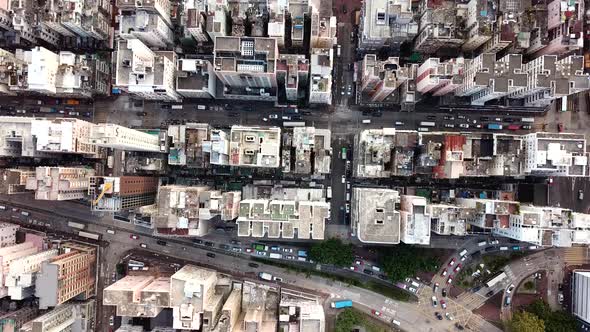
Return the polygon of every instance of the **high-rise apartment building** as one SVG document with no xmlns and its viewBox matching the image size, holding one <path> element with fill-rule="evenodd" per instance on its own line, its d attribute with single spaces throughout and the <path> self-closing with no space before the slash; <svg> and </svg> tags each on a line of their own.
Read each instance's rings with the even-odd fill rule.
<svg viewBox="0 0 590 332">
<path fill-rule="evenodd" d="M 245 127 L 236 125 L 232 127 L 230 137 L 230 156 L 229 163 L 233 166 L 258 167 L 264 167 L 275 168 L 280 167 L 280 148 L 281 130 L 277 127 Z"/>
<path fill-rule="evenodd" d="M 463 83 L 464 59 L 460 58 L 451 59 L 441 63 L 439 58 L 428 58 L 418 68 L 415 81 L 417 91 L 423 94 L 427 93 L 431 93 L 435 96 L 441 96 L 453 92 Z"/>
<path fill-rule="evenodd" d="M 217 76 L 224 86 L 223 91 L 223 97 L 231 99 L 260 100 L 275 101 L 277 95 L 276 64 L 279 54 L 276 40 L 272 38 L 256 37 L 241 37 L 217 36 L 215 40 L 214 59 L 214 69 Z"/>
<path fill-rule="evenodd" d="M 281 54 L 276 64 L 277 81 L 279 89 L 279 102 L 283 95 L 287 102 L 296 102 L 301 94 L 304 93 L 309 81 L 309 71 L 310 69 L 309 62 L 304 55 L 296 54 Z"/>
<path fill-rule="evenodd" d="M 431 54 L 436 52 L 441 48 L 450 48 L 457 49 L 463 45 L 465 41 L 464 31 L 460 28 L 460 20 L 457 16 L 457 4 L 453 1 L 421 0 L 419 6 L 419 30 L 414 42 L 414 49 L 419 52 Z"/>
<path fill-rule="evenodd" d="M 225 131 L 213 129 L 207 124 L 195 123 L 188 123 L 183 125 L 170 125 L 167 132 L 168 136 L 172 138 L 172 144 L 168 156 L 168 164 L 173 165 L 185 166 L 191 168 L 207 168 L 211 165 L 229 165 L 229 136 Z"/>
<path fill-rule="evenodd" d="M 309 102 L 312 104 L 325 104 L 330 105 L 332 102 L 332 88 L 333 80 L 332 73 L 334 61 L 333 47 L 328 48 L 315 48 L 311 49 L 310 70 L 309 97 Z"/>
<path fill-rule="evenodd" d="M 402 195 L 400 202 L 400 229 L 401 241 L 407 244 L 415 244 L 426 245 L 430 244 L 431 217 L 428 212 L 427 208 L 427 201 L 424 197 L 408 195 Z"/>
<path fill-rule="evenodd" d="M 91 143 L 101 147 L 114 148 L 131 151 L 161 152 L 159 137 L 153 134 L 121 126 L 116 124 L 103 123 L 101 124 L 97 124 L 92 127 L 89 140 Z"/>
<path fill-rule="evenodd" d="M 583 134 L 553 133 L 544 133 L 540 132 L 528 134 L 523 136 L 523 151 L 522 170 L 523 174 L 530 175 L 565 176 L 588 176 L 588 154 L 586 150 L 586 141 Z"/>
<path fill-rule="evenodd" d="M 373 188 L 352 188 L 351 213 L 351 224 L 352 232 L 362 243 L 383 244 L 400 244 L 400 212 L 395 209 L 396 205 L 400 201 L 399 192 L 391 189 Z"/>
<path fill-rule="evenodd" d="M 178 63 L 176 83 L 177 91 L 181 96 L 191 98 L 215 98 L 216 94 L 216 88 L 217 78 L 210 61 L 206 59 L 179 59 Z"/>
<path fill-rule="evenodd" d="M 138 39 L 146 45 L 150 47 L 156 47 L 164 49 L 170 46 L 174 43 L 174 35 L 172 30 L 166 21 L 156 12 L 151 12 L 139 9 L 135 11 L 121 11 L 119 26 L 119 37 L 123 39 Z"/>
<path fill-rule="evenodd" d="M 88 192 L 91 202 L 91 209 L 94 211 L 99 211 L 118 212 L 123 210 L 127 210 L 153 204 L 156 196 L 159 181 L 159 177 L 137 176 L 131 176 L 111 177 L 102 176 L 98 177 L 90 177 Z"/>
<path fill-rule="evenodd" d="M 41 200 L 67 200 L 80 199 L 84 198 L 87 193 L 90 177 L 94 175 L 94 170 L 86 167 L 37 167 L 35 171 L 35 176 L 27 178 L 26 190 L 35 190 L 35 198 Z"/>
<path fill-rule="evenodd" d="M 376 51 L 384 47 L 398 45 L 405 41 L 413 39 L 418 31 L 418 25 L 413 19 L 412 5 L 411 1 L 405 0 L 385 1 L 387 0 L 373 0 L 369 1 L 363 1 L 361 9 L 361 21 L 359 27 L 359 39 L 358 43 L 359 49 L 367 51 Z"/>
<path fill-rule="evenodd" d="M 533 54 L 534 56 L 549 55 L 554 55 L 559 56 L 574 51 L 582 49 L 584 41 L 584 33 L 583 29 L 585 12 L 584 7 L 584 2 L 579 0 L 573 0 L 566 2 L 559 0 L 547 1 L 546 7 L 546 11 L 531 24 L 532 28 L 530 39 L 530 46 L 526 51 L 527 54 Z"/>
<path fill-rule="evenodd" d="M 497 2 L 493 0 L 470 0 L 467 4 L 467 15 L 464 19 L 466 41 L 462 46 L 463 51 L 473 51 L 477 49 L 492 38 L 497 17 Z"/>
<path fill-rule="evenodd" d="M 6 288 L 7 294 L 12 300 L 21 300 L 33 296 L 35 293 L 35 280 L 43 262 L 51 260 L 58 255 L 57 249 L 51 249 L 42 252 L 38 252 L 15 259 L 9 265 L 4 278 L 4 287 Z"/>
<path fill-rule="evenodd" d="M 26 181 L 28 177 L 35 176 L 35 171 L 27 169 L 2 169 L 0 172 L 0 194 L 7 194 L 9 195 L 22 193 L 26 193 Z"/>
<path fill-rule="evenodd" d="M 42 263 L 40 272 L 36 280 L 36 287 L 35 296 L 39 298 L 39 309 L 46 309 L 50 307 L 55 307 L 75 297 L 87 299 L 95 295 L 96 274 L 96 247 L 79 243 L 69 242 L 61 245 L 61 254 L 50 261 L 46 261 Z"/>
<path fill-rule="evenodd" d="M 362 75 L 360 88 L 362 93 L 372 102 L 383 102 L 395 92 L 397 91 L 400 86 L 411 78 L 411 72 L 408 67 L 400 66 L 398 57 L 391 57 L 384 61 L 378 61 L 375 54 L 366 54 L 362 62 Z"/>
<path fill-rule="evenodd" d="M 19 225 L 9 223 L 1 222 L 0 223 L 0 248 L 4 248 L 5 247 L 14 245 L 16 242 L 16 232 L 19 228 Z"/>
<path fill-rule="evenodd" d="M 22 326 L 19 332 L 45 332 L 62 331 L 93 332 L 95 329 L 96 304 L 94 299 L 83 302 L 74 302 L 61 305 L 53 309 L 41 316 L 33 319 Z"/>
</svg>

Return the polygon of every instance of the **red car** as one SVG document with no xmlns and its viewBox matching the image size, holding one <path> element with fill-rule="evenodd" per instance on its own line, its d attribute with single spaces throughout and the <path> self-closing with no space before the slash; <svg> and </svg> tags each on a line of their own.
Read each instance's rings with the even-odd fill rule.
<svg viewBox="0 0 590 332">
<path fill-rule="evenodd" d="M 244 250 L 248 253 L 252 253 L 253 251 L 253 249 L 251 248 L 247 248 Z"/>
<path fill-rule="evenodd" d="M 372 311 L 371 311 L 373 315 L 377 316 L 381 316 L 382 315 L 381 312 L 378 311 L 373 309 Z"/>
<path fill-rule="evenodd" d="M 447 275 L 447 269 L 444 269 L 441 274 L 442 277 L 443 275 L 443 277 Z"/>
<path fill-rule="evenodd" d="M 462 266 L 463 265 L 459 264 L 455 267 L 454 271 L 455 273 L 459 272 L 462 267 Z"/>
<path fill-rule="evenodd" d="M 139 239 L 139 236 L 135 235 L 136 234 L 132 234 L 131 233 L 130 238 L 135 240 Z"/>
<path fill-rule="evenodd" d="M 448 266 L 453 266 L 455 264 L 456 260 L 454 257 L 449 263 Z"/>
<path fill-rule="evenodd" d="M 449 275 L 449 278 L 447 280 L 447 284 L 451 284 L 453 280 L 451 275 L 450 277 Z"/>
<path fill-rule="evenodd" d="M 513 124 L 508 126 L 508 130 L 518 130 L 520 129 L 520 125 Z"/>
</svg>

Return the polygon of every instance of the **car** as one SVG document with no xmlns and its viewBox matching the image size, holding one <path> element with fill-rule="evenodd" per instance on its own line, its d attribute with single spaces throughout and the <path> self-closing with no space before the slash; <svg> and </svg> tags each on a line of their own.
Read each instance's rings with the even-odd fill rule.
<svg viewBox="0 0 590 332">
<path fill-rule="evenodd" d="M 18 114 L 25 114 L 26 112 L 26 110 L 22 109 L 17 109 L 16 112 Z"/>
<path fill-rule="evenodd" d="M 221 244 L 220 243 L 219 248 L 226 250 L 229 250 L 230 248 L 230 246 L 226 244 Z"/>
<path fill-rule="evenodd" d="M 416 293 L 417 291 L 417 289 L 413 287 L 409 287 L 408 290 L 413 293 Z"/>
<path fill-rule="evenodd" d="M 203 242 L 203 240 L 199 239 L 193 239 L 193 240 L 192 242 L 196 244 L 202 244 Z"/>
<path fill-rule="evenodd" d="M 440 303 L 442 308 L 445 309 L 447 308 L 447 305 L 445 300 L 441 300 Z"/>
<path fill-rule="evenodd" d="M 356 266 L 350 266 L 349 269 L 353 271 L 357 271 L 358 269 L 358 267 Z"/>
<path fill-rule="evenodd" d="M 363 272 L 364 273 L 368 275 L 372 275 L 375 273 L 370 269 L 364 269 Z"/>
<path fill-rule="evenodd" d="M 443 117 L 445 118 L 443 119 L 452 121 L 456 118 L 455 117 L 451 115 L 447 115 Z"/>
<path fill-rule="evenodd" d="M 234 245 L 240 245 L 241 243 L 240 241 L 233 239 L 232 241 L 231 239 L 231 244 Z"/>
<path fill-rule="evenodd" d="M 257 268 L 259 267 L 259 264 L 251 262 L 248 264 L 250 267 Z"/>
<path fill-rule="evenodd" d="M 112 314 L 109 318 L 109 326 L 114 326 L 114 317 Z"/>
<path fill-rule="evenodd" d="M 454 319 L 454 318 L 451 314 L 447 312 L 446 314 L 445 312 L 445 316 L 448 320 L 453 321 Z"/>
<path fill-rule="evenodd" d="M 256 254 L 260 256 L 266 256 L 266 252 L 262 251 L 256 251 Z"/>
<path fill-rule="evenodd" d="M 285 257 L 290 260 L 295 259 L 295 256 L 289 255 Z"/>
<path fill-rule="evenodd" d="M 439 287 L 439 283 L 438 282 L 434 284 L 433 288 L 433 292 L 434 292 L 436 293 Z"/>
<path fill-rule="evenodd" d="M 457 118 L 460 119 L 466 119 L 466 116 L 464 115 L 458 115 Z"/>
<path fill-rule="evenodd" d="M 482 125 L 481 124 L 477 124 L 475 127 L 478 129 L 482 129 Z"/>
<path fill-rule="evenodd" d="M 457 329 L 457 330 L 461 331 L 465 330 L 464 329 L 463 325 L 462 325 L 458 323 L 456 323 L 455 326 Z"/>
<path fill-rule="evenodd" d="M 162 240 L 157 240 L 157 244 L 162 246 L 166 246 L 167 244 L 167 242 Z"/>
<path fill-rule="evenodd" d="M 557 128 L 560 133 L 564 131 L 564 127 L 563 123 L 558 123 Z"/>
<path fill-rule="evenodd" d="M 147 248 L 147 245 L 145 243 L 141 243 L 140 246 L 142 248 Z"/>
<path fill-rule="evenodd" d="M 499 240 L 494 240 L 490 242 L 490 244 L 495 245 L 499 244 Z"/>
<path fill-rule="evenodd" d="M 232 251 L 237 252 L 242 252 L 242 248 L 238 247 L 232 247 Z"/>
<path fill-rule="evenodd" d="M 357 259 L 356 261 L 355 259 L 355 264 L 358 265 L 362 265 L 362 261 Z"/>
<path fill-rule="evenodd" d="M 252 253 L 253 251 L 253 249 L 251 248 L 247 248 L 245 249 L 246 253 Z"/>
<path fill-rule="evenodd" d="M 490 291 L 486 293 L 486 297 L 491 297 L 494 293 L 493 289 L 492 291 L 491 289 Z"/>
<path fill-rule="evenodd" d="M 515 119 L 511 118 L 504 118 L 504 122 L 509 123 L 511 123 L 515 122 Z"/>
<path fill-rule="evenodd" d="M 509 294 L 514 290 L 515 286 L 516 285 L 512 284 L 507 288 L 506 293 Z"/>
<path fill-rule="evenodd" d="M 443 320 L 443 317 L 439 312 L 435 312 L 435 316 L 436 316 L 438 320 Z"/>
<path fill-rule="evenodd" d="M 437 307 L 438 306 L 437 297 L 433 295 L 431 298 L 431 302 L 433 307 Z"/>
<path fill-rule="evenodd" d="M 130 234 L 130 238 L 136 240 L 140 239 L 138 238 L 140 237 L 134 234 Z"/>
<path fill-rule="evenodd" d="M 346 183 L 346 177 L 347 176 L 343 175 L 341 177 L 341 182 L 342 184 Z"/>
<path fill-rule="evenodd" d="M 293 249 L 291 248 L 283 248 L 283 252 L 288 253 L 293 253 Z"/>
<path fill-rule="evenodd" d="M 447 273 L 447 269 L 444 269 L 441 274 L 441 276 L 444 276 L 442 277 L 446 276 L 448 272 Z"/>
<path fill-rule="evenodd" d="M 456 273 L 460 271 L 462 267 L 462 266 L 460 263 L 455 267 L 454 272 Z"/>
<path fill-rule="evenodd" d="M 523 130 L 528 130 L 532 129 L 532 126 L 530 125 L 522 125 L 521 128 Z"/>
<path fill-rule="evenodd" d="M 213 253 L 207 253 L 206 256 L 211 258 L 215 258 L 215 254 Z"/>
<path fill-rule="evenodd" d="M 444 126 L 446 128 L 453 128 L 456 126 L 453 124 L 449 123 L 445 123 Z"/>
<path fill-rule="evenodd" d="M 80 115 L 79 112 L 75 111 L 70 111 L 68 114 L 71 116 L 78 116 Z"/>
<path fill-rule="evenodd" d="M 372 314 L 376 316 L 382 316 L 382 313 L 378 311 L 373 309 L 372 311 L 371 309 Z"/>
<path fill-rule="evenodd" d="M 467 256 L 462 256 L 464 257 L 461 257 L 460 261 L 461 259 L 461 262 L 464 262 L 467 258 Z"/>
<path fill-rule="evenodd" d="M 147 114 L 147 112 L 136 112 L 136 115 L 139 116 L 146 116 Z"/>
<path fill-rule="evenodd" d="M 291 120 L 291 116 L 285 115 L 283 115 L 281 119 L 284 120 L 289 121 Z"/>
<path fill-rule="evenodd" d="M 215 245 L 211 242 L 205 242 L 205 244 L 204 242 L 205 246 L 212 247 Z"/>
<path fill-rule="evenodd" d="M 449 276 L 447 280 L 447 284 L 452 284 L 453 279 L 452 276 Z"/>
<path fill-rule="evenodd" d="M 459 124 L 460 129 L 461 128 L 468 129 L 469 128 L 469 124 Z"/>
<path fill-rule="evenodd" d="M 270 119 L 278 119 L 278 114 L 271 114 L 267 117 Z"/>
<path fill-rule="evenodd" d="M 395 121 L 394 125 L 397 126 L 404 126 L 404 122 L 400 121 Z"/>
<path fill-rule="evenodd" d="M 348 203 L 346 203 L 345 208 L 346 214 L 349 214 L 350 212 L 350 204 Z"/>
<path fill-rule="evenodd" d="M 268 118 L 264 117 L 262 119 L 263 122 L 268 122 Z"/>
<path fill-rule="evenodd" d="M 472 289 L 471 291 L 474 293 L 477 292 L 481 289 L 481 286 L 477 286 L 473 288 Z"/>
<path fill-rule="evenodd" d="M 448 266 L 454 266 L 456 261 L 455 257 L 454 259 L 453 257 L 452 259 L 448 264 Z"/>
<path fill-rule="evenodd" d="M 277 282 L 281 282 L 284 280 L 280 277 L 273 277 L 273 280 Z"/>
<path fill-rule="evenodd" d="M 447 295 L 447 293 L 446 288 L 443 288 L 441 292 L 443 297 L 446 297 Z"/>
<path fill-rule="evenodd" d="M 480 121 L 489 121 L 489 117 L 488 117 L 482 116 L 484 117 L 480 117 Z"/>
</svg>

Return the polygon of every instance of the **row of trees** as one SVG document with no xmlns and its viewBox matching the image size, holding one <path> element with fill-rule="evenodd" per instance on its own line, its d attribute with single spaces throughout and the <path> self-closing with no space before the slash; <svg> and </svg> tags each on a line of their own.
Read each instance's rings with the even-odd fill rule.
<svg viewBox="0 0 590 332">
<path fill-rule="evenodd" d="M 548 304 L 541 300 L 537 300 L 534 302 L 525 308 L 525 309 L 514 314 L 512 319 L 509 324 L 510 330 L 514 332 L 560 332 L 577 331 L 577 322 L 572 315 L 562 310 L 552 311 Z"/>
<path fill-rule="evenodd" d="M 346 267 L 352 265 L 354 259 L 353 244 L 344 244 L 340 239 L 332 238 L 313 245 L 308 254 L 309 258 L 319 263 L 335 265 L 335 266 Z"/>
</svg>

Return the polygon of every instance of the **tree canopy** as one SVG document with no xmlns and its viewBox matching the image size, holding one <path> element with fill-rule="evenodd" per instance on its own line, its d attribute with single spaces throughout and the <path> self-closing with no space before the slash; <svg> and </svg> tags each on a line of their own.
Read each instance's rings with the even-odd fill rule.
<svg viewBox="0 0 590 332">
<path fill-rule="evenodd" d="M 413 276 L 420 271 L 431 272 L 436 270 L 439 261 L 433 255 L 423 248 L 412 247 L 408 245 L 396 245 L 398 246 L 388 249 L 384 249 L 382 254 L 381 263 L 384 271 L 391 280 L 396 281 L 400 281 L 407 277 Z"/>
<path fill-rule="evenodd" d="M 351 332 L 355 326 L 360 325 L 363 321 L 363 317 L 352 309 L 348 308 L 338 314 L 335 325 L 335 332 Z"/>
<path fill-rule="evenodd" d="M 342 267 L 350 266 L 354 260 L 353 248 L 351 244 L 344 244 L 340 239 L 332 238 L 316 244 L 309 250 L 309 258 L 319 263 L 330 264 Z"/>
<path fill-rule="evenodd" d="M 570 314 L 562 310 L 552 311 L 548 304 L 542 300 L 537 300 L 528 306 L 527 306 L 525 310 L 541 318 L 544 322 L 546 332 L 564 332 L 577 330 L 577 323 L 574 317 Z"/>
<path fill-rule="evenodd" d="M 509 324 L 509 330 L 512 332 L 545 332 L 545 326 L 544 321 L 534 314 L 526 311 L 520 311 L 515 313 L 514 313 L 513 317 Z"/>
</svg>

